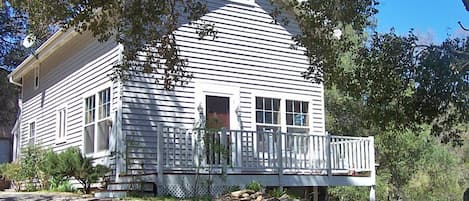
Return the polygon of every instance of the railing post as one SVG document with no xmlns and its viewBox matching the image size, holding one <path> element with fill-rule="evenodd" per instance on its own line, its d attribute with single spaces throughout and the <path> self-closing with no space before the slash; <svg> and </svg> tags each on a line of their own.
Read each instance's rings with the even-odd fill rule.
<svg viewBox="0 0 469 201">
<path fill-rule="evenodd" d="M 283 142 L 282 134 L 281 132 L 277 132 L 277 138 L 278 136 L 277 145 L 278 145 L 277 150 L 278 169 L 278 175 L 279 183 L 279 187 L 282 192 L 283 188 L 283 158 L 282 154 Z"/>
<path fill-rule="evenodd" d="M 199 160 L 198 156 L 199 152 L 198 147 L 199 139 L 199 135 L 200 129 L 194 129 L 192 132 L 192 142 L 193 160 L 193 168 L 195 168 L 199 167 Z"/>
<path fill-rule="evenodd" d="M 221 130 L 220 145 L 221 147 L 220 152 L 222 168 L 222 174 L 225 175 L 226 175 L 227 164 L 227 160 L 229 152 L 228 151 L 228 147 L 226 142 L 227 138 L 227 133 L 226 128 L 222 128 Z"/>
<path fill-rule="evenodd" d="M 327 131 L 326 134 L 326 142 L 325 146 L 326 156 L 326 162 L 327 174 L 329 181 L 330 181 L 332 174 L 331 157 L 331 137 L 329 133 Z"/>
<path fill-rule="evenodd" d="M 369 153 L 370 155 L 369 160 L 370 167 L 369 167 L 371 171 L 370 174 L 371 178 L 373 182 L 373 185 L 376 185 L 376 171 L 375 156 L 374 139 L 374 138 L 375 137 L 372 136 L 368 137 L 370 145 L 369 148 Z"/>
<path fill-rule="evenodd" d="M 158 171 L 157 177 L 159 185 L 161 186 L 164 184 L 163 161 L 163 154 L 164 150 L 163 146 L 163 124 L 159 123 L 158 125 L 157 140 L 157 173 Z"/>
</svg>

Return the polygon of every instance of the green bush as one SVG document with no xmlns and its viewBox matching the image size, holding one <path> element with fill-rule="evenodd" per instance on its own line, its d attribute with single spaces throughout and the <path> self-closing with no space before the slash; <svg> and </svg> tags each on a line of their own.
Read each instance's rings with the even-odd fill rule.
<svg viewBox="0 0 469 201">
<path fill-rule="evenodd" d="M 23 149 L 24 156 L 17 162 L 3 165 L 0 172 L 1 175 L 12 181 L 17 191 L 21 190 L 20 186 L 24 185 L 27 191 L 33 191 L 38 190 L 36 184 L 39 182 L 41 189 L 46 190 L 63 191 L 70 192 L 74 190 L 68 180 L 72 178 L 78 180 L 83 186 L 83 192 L 90 193 L 90 188 L 91 184 L 97 182 L 105 176 L 110 170 L 108 167 L 101 165 L 92 166 L 92 159 L 84 156 L 78 148 L 69 148 L 60 153 L 56 153 L 51 150 L 45 150 L 35 146 L 29 146 Z"/>
<path fill-rule="evenodd" d="M 282 190 L 279 188 L 273 188 L 268 194 L 273 197 L 278 198 L 286 194 L 287 194 L 287 192 L 284 188 L 284 190 Z"/>
<path fill-rule="evenodd" d="M 26 180 L 27 178 L 24 172 L 20 163 L 16 162 L 12 163 L 10 163 L 2 165 L 2 177 L 3 177 L 11 181 L 16 191 L 20 191 L 21 189 L 22 181 Z"/>
<path fill-rule="evenodd" d="M 90 194 L 91 184 L 96 182 L 104 177 L 110 170 L 109 168 L 103 165 L 99 165 L 93 166 L 91 158 L 84 157 L 79 149 L 75 148 L 69 148 L 62 153 L 59 157 L 61 160 L 61 168 L 64 172 L 63 173 L 67 176 L 72 177 L 77 180 L 82 184 L 84 193 Z"/>
<path fill-rule="evenodd" d="M 250 190 L 257 191 L 262 191 L 263 189 L 262 183 L 261 185 L 259 182 L 255 181 L 251 181 L 250 183 L 245 186 L 245 188 Z"/>
</svg>

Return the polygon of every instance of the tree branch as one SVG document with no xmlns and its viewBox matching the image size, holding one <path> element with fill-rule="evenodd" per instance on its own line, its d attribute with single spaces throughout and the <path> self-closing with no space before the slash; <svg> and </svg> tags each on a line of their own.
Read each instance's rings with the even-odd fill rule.
<svg viewBox="0 0 469 201">
<path fill-rule="evenodd" d="M 465 31 L 469 31 L 469 29 L 463 26 L 464 25 L 460 22 L 462 21 L 458 21 L 459 26 Z"/>
</svg>

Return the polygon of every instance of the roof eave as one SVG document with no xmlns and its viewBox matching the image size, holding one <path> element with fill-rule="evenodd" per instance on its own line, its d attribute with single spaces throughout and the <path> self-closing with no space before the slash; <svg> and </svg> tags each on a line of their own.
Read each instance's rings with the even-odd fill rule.
<svg viewBox="0 0 469 201">
<path fill-rule="evenodd" d="M 49 56 L 55 52 L 56 50 L 64 45 L 79 33 L 73 30 L 63 31 L 65 30 L 60 30 L 55 33 L 32 54 L 30 55 L 7 76 L 10 82 L 16 85 L 21 86 L 20 80 L 25 74 L 31 70 L 34 65 L 44 60 Z"/>
</svg>

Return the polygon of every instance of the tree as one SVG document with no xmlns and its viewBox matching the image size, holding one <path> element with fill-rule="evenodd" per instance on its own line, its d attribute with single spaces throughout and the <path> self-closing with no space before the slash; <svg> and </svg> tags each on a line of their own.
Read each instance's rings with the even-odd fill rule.
<svg viewBox="0 0 469 201">
<path fill-rule="evenodd" d="M 196 27 L 201 38 L 215 35 L 214 27 L 216 24 L 199 20 L 209 10 L 204 0 L 177 0 L 119 1 L 115 0 L 107 1 L 64 1 L 54 2 L 19 0 L 11 2 L 14 7 L 28 14 L 28 31 L 41 35 L 45 25 L 53 25 L 64 29 L 73 28 L 79 31 L 90 31 L 101 40 L 113 40 L 124 45 L 124 61 L 116 70 L 118 76 L 127 77 L 139 72 L 156 73 L 159 84 L 163 85 L 165 89 L 173 89 L 176 85 L 185 83 L 191 76 L 186 70 L 188 60 L 180 56 L 174 33 L 181 22 L 188 22 Z M 294 38 L 299 45 L 306 47 L 305 53 L 310 59 L 310 67 L 304 76 L 314 81 L 321 81 L 325 68 L 334 68 L 338 44 L 332 36 L 332 30 L 350 25 L 357 33 L 364 33 L 364 28 L 371 24 L 368 18 L 377 12 L 374 6 L 378 3 L 374 0 L 350 1 L 346 0 L 330 1 L 303 1 L 299 3 L 295 0 L 280 0 L 276 2 L 277 9 L 271 13 L 276 19 L 282 17 L 282 11 L 294 9 L 296 17 L 303 31 Z M 287 21 L 283 17 L 282 23 Z M 341 45 L 344 49 L 348 45 Z"/>
</svg>

